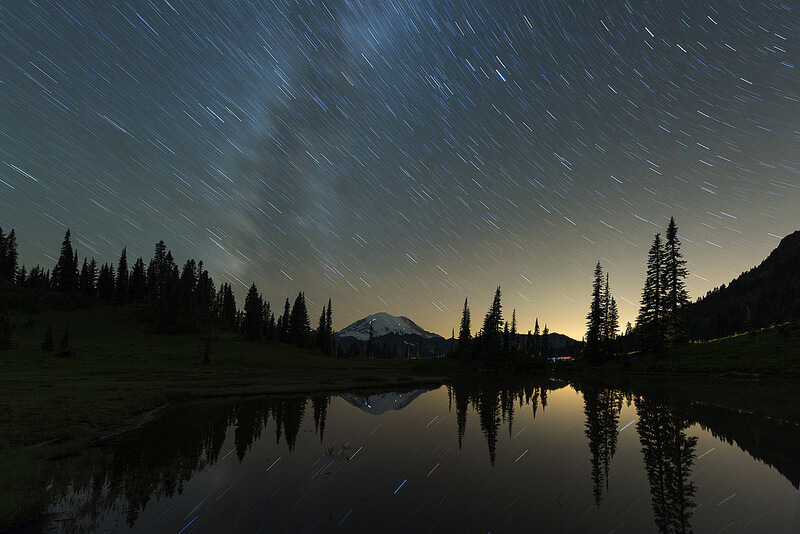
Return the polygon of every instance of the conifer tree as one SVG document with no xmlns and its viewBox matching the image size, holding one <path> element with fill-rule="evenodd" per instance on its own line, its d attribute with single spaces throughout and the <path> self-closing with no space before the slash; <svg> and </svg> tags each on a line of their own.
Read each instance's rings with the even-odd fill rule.
<svg viewBox="0 0 800 534">
<path fill-rule="evenodd" d="M 603 336 L 605 317 L 603 273 L 601 265 L 599 261 L 595 266 L 590 306 L 587 316 L 587 329 L 585 349 L 584 355 L 591 361 L 598 362 L 603 359 Z"/>
<path fill-rule="evenodd" d="M 666 235 L 663 256 L 664 267 L 663 272 L 664 299 L 663 303 L 664 315 L 664 334 L 668 345 L 673 346 L 684 342 L 687 337 L 686 327 L 683 315 L 684 307 L 689 304 L 688 292 L 685 287 L 685 282 L 688 272 L 685 266 L 687 262 L 683 258 L 680 248 L 681 243 L 677 233 L 677 225 L 671 216 Z"/>
<path fill-rule="evenodd" d="M 243 310 L 244 314 L 242 327 L 244 335 L 250 339 L 256 339 L 262 336 L 263 300 L 254 282 L 250 288 L 246 296 Z"/>
<path fill-rule="evenodd" d="M 115 282 L 114 267 L 106 263 L 101 266 L 97 281 L 97 287 L 98 299 L 105 301 L 112 301 L 114 294 Z"/>
<path fill-rule="evenodd" d="M 327 343 L 325 349 L 325 353 L 329 355 L 333 355 L 335 351 L 335 342 L 334 333 L 332 325 L 332 306 L 330 297 L 327 305 L 326 316 L 326 327 Z"/>
<path fill-rule="evenodd" d="M 510 326 L 510 337 L 511 349 L 516 352 L 517 348 L 517 328 L 516 313 L 514 308 L 512 311 L 512 318 Z"/>
<path fill-rule="evenodd" d="M 663 353 L 664 345 L 664 269 L 663 250 L 660 233 L 657 233 L 648 254 L 647 269 L 639 313 L 637 320 L 637 329 L 641 346 L 645 350 L 653 351 L 659 354 Z"/>
<path fill-rule="evenodd" d="M 299 346 L 305 345 L 308 339 L 310 332 L 310 323 L 304 295 L 301 291 L 296 298 L 289 317 L 289 327 L 288 334 L 290 342 Z"/>
<path fill-rule="evenodd" d="M 498 286 L 495 293 L 491 306 L 485 317 L 482 332 L 482 341 L 483 349 L 491 354 L 497 351 L 501 348 L 502 337 L 501 336 L 503 323 L 500 286 Z"/>
<path fill-rule="evenodd" d="M 470 330 L 471 326 L 470 311 L 468 307 L 468 301 L 465 297 L 465 300 L 460 327 L 458 341 L 458 354 L 462 357 L 468 353 L 471 340 L 471 334 Z"/>
<path fill-rule="evenodd" d="M 549 330 L 547 325 L 545 324 L 542 334 L 541 349 L 541 358 L 546 362 L 550 356 L 550 349 Z"/>
<path fill-rule="evenodd" d="M 326 308 L 327 307 L 323 306 L 321 314 L 319 318 L 317 330 L 316 335 L 316 341 L 317 347 L 321 352 L 325 353 L 326 349 L 327 338 L 326 325 Z"/>
<path fill-rule="evenodd" d="M 125 246 L 122 251 L 118 264 L 114 294 L 114 299 L 116 303 L 123 304 L 127 302 L 128 296 L 129 275 L 127 259 L 127 249 Z"/>
<path fill-rule="evenodd" d="M 11 283 L 15 282 L 17 274 L 17 266 L 18 256 L 16 238 L 14 228 L 6 237 L 0 227 L 0 279 L 4 279 Z"/>
<path fill-rule="evenodd" d="M 287 342 L 289 341 L 289 329 L 290 309 L 291 311 L 289 300 L 290 299 L 286 298 L 284 308 L 284 312 L 282 316 L 280 321 L 279 336 L 280 341 Z"/>
<path fill-rule="evenodd" d="M 538 316 L 535 321 L 535 326 L 533 334 L 533 345 L 532 350 L 533 356 L 536 360 L 540 357 L 541 343 L 541 336 L 540 329 L 538 321 Z"/>
<path fill-rule="evenodd" d="M 147 286 L 145 266 L 143 260 L 140 256 L 135 262 L 130 274 L 128 288 L 128 300 L 131 302 L 140 302 L 144 301 L 146 294 Z"/>
<path fill-rule="evenodd" d="M 64 292 L 69 292 L 77 289 L 77 263 L 71 243 L 71 237 L 70 230 L 67 229 L 62 245 L 58 261 L 52 272 L 52 281 L 55 288 Z"/>
</svg>

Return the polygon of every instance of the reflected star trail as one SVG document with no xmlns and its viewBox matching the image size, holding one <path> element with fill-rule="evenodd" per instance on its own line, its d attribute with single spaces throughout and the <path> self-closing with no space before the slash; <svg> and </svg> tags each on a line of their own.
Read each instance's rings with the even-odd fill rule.
<svg viewBox="0 0 800 534">
<path fill-rule="evenodd" d="M 449 336 L 467 296 L 477 322 L 500 284 L 506 313 L 516 308 L 520 331 L 532 328 L 535 316 L 553 330 L 581 338 L 595 261 L 609 270 L 623 325 L 637 313 L 647 247 L 674 214 L 692 275 L 687 286 L 693 299 L 758 263 L 787 234 L 800 227 L 800 46 L 800 18 L 790 3 L 658 2 L 300 2 L 28 2 L 11 0 L 0 6 L 0 226 L 17 229 L 21 263 L 53 266 L 66 227 L 70 227 L 79 255 L 115 262 L 126 245 L 130 256 L 152 257 L 154 243 L 163 238 L 180 264 L 191 256 L 204 262 L 217 283 L 232 282 L 240 300 L 253 280 L 274 306 L 302 289 L 314 315 L 332 297 L 336 329 L 377 310 L 411 317 L 425 328 Z"/>
</svg>

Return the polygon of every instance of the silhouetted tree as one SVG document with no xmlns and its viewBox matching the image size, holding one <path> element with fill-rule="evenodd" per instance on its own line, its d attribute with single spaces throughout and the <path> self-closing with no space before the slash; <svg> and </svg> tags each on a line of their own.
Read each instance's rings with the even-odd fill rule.
<svg viewBox="0 0 800 534">
<path fill-rule="evenodd" d="M 130 302 L 142 302 L 146 299 L 147 285 L 145 265 L 143 260 L 140 256 L 135 262 L 130 274 L 128 289 L 128 298 Z"/>
<path fill-rule="evenodd" d="M 587 330 L 584 354 L 589 361 L 598 362 L 602 361 L 604 356 L 603 345 L 603 337 L 605 321 L 605 316 L 603 274 L 601 263 L 598 261 L 595 268 L 591 296 L 590 307 L 587 317 Z"/>
<path fill-rule="evenodd" d="M 17 267 L 18 255 L 16 237 L 14 228 L 6 237 L 0 227 L 0 279 L 4 279 L 13 284 L 17 276 Z"/>
<path fill-rule="evenodd" d="M 310 323 L 304 295 L 301 291 L 296 298 L 289 317 L 289 326 L 288 331 L 289 341 L 295 345 L 302 346 L 306 344 L 308 340 L 310 332 Z"/>
<path fill-rule="evenodd" d="M 685 261 L 680 251 L 680 242 L 677 232 L 677 226 L 672 216 L 666 232 L 666 237 L 664 245 L 664 267 L 663 271 L 664 299 L 663 305 L 664 313 L 664 334 L 668 345 L 673 346 L 686 341 L 687 337 L 686 326 L 684 318 L 684 308 L 690 303 L 684 281 L 688 274 Z"/>
<path fill-rule="evenodd" d="M 280 319 L 279 324 L 279 337 L 280 341 L 287 342 L 289 341 L 289 334 L 290 316 L 291 310 L 289 300 L 290 299 L 286 298 L 284 308 L 284 312 Z"/>
<path fill-rule="evenodd" d="M 468 307 L 468 300 L 465 298 L 464 306 L 461 320 L 458 341 L 458 348 L 456 354 L 460 357 L 465 357 L 469 352 L 471 341 L 471 326 L 470 311 Z"/>
<path fill-rule="evenodd" d="M 637 321 L 637 331 L 642 349 L 662 354 L 664 347 L 664 263 L 661 236 L 657 233 L 648 254 L 647 268 L 644 288 L 642 294 L 641 304 Z"/>
<path fill-rule="evenodd" d="M 51 277 L 54 288 L 66 292 L 74 291 L 77 287 L 78 268 L 71 242 L 70 230 L 67 229 L 62 245 L 60 255 Z"/>
<path fill-rule="evenodd" d="M 115 281 L 114 268 L 108 263 L 101 265 L 97 281 L 97 298 L 103 301 L 109 302 L 114 298 Z"/>
<path fill-rule="evenodd" d="M 250 339 L 255 339 L 260 338 L 262 334 L 263 306 L 263 300 L 254 282 L 250 288 L 246 296 L 244 303 L 244 319 L 242 327 L 244 335 Z"/>
<path fill-rule="evenodd" d="M 127 303 L 128 297 L 129 275 L 127 259 L 127 249 L 125 246 L 121 253 L 117 269 L 114 296 L 115 303 L 122 304 Z"/>
<path fill-rule="evenodd" d="M 481 337 L 481 349 L 490 355 L 496 355 L 501 348 L 503 319 L 502 315 L 501 294 L 500 286 L 498 286 L 495 293 L 493 300 L 484 320 Z"/>
</svg>

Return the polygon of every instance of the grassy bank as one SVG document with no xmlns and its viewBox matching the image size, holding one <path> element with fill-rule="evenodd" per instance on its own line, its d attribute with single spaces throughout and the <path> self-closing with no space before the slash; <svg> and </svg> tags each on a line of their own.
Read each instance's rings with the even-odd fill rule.
<svg viewBox="0 0 800 534">
<path fill-rule="evenodd" d="M 561 372 L 579 372 L 593 374 L 661 374 L 692 375 L 757 374 L 773 377 L 800 378 L 800 325 L 785 324 L 778 326 L 762 329 L 753 333 L 738 335 L 706 342 L 693 342 L 667 351 L 662 355 L 636 353 L 615 356 L 612 361 L 596 366 L 588 366 L 581 361 L 568 362 L 558 366 Z"/>
</svg>

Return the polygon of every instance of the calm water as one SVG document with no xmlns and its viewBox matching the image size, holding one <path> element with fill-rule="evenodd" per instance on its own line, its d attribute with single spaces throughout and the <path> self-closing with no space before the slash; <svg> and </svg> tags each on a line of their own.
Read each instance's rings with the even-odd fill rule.
<svg viewBox="0 0 800 534">
<path fill-rule="evenodd" d="M 349 394 L 189 405 L 170 409 L 142 428 L 113 438 L 111 445 L 90 450 L 60 482 L 51 530 L 73 532 L 330 532 L 800 532 L 800 433 L 797 426 L 696 404 L 674 405 L 660 398 L 598 386 L 579 386 L 551 380 L 511 385 L 460 383 L 434 389 L 360 396 Z"/>
</svg>

